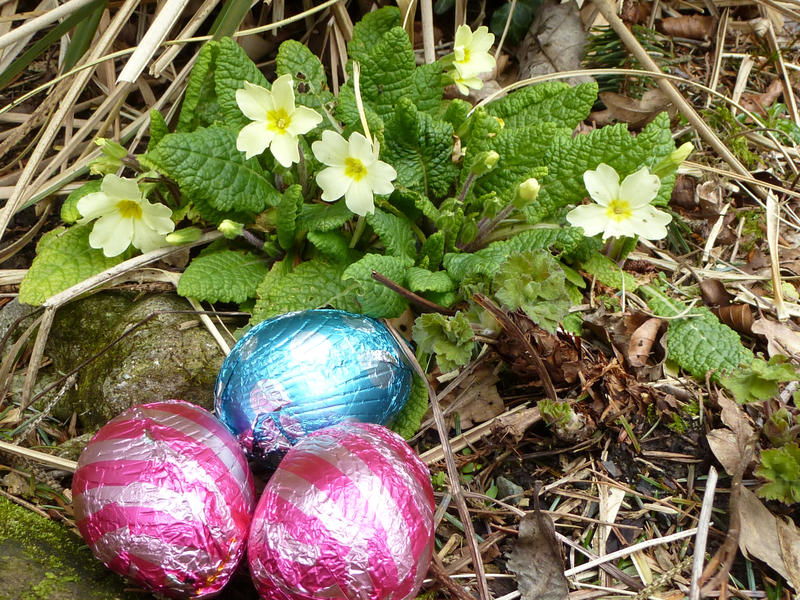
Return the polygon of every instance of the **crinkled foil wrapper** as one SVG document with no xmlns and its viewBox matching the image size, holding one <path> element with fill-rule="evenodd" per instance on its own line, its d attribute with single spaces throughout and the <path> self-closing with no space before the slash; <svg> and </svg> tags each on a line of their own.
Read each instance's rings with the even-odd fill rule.
<svg viewBox="0 0 800 600">
<path fill-rule="evenodd" d="M 337 310 L 309 310 L 284 315 L 261 322 L 243 336 L 225 360 L 217 380 L 215 394 L 215 412 L 237 437 L 248 452 L 257 458 L 265 458 L 272 452 L 286 450 L 308 433 L 346 420 L 386 424 L 406 404 L 410 391 L 412 372 L 402 358 L 402 351 L 386 327 L 374 319 Z"/>
<path fill-rule="evenodd" d="M 253 580 L 262 597 L 269 600 L 296 600 L 312 598 L 338 598 L 350 600 L 404 600 L 414 598 L 429 568 L 433 545 L 435 503 L 427 467 L 401 437 L 380 425 L 359 423 L 344 423 L 311 433 L 289 451 L 266 486 L 254 514 L 248 546 L 248 559 Z"/>
<path fill-rule="evenodd" d="M 243 557 L 255 499 L 254 484 L 244 453 L 233 436 L 212 414 L 195 405 L 180 401 L 168 401 L 137 406 L 113 419 L 100 429 L 81 454 L 72 487 L 74 511 L 78 529 L 96 557 L 114 571 L 155 592 L 176 598 L 202 598 L 214 596 L 224 587 Z"/>
</svg>

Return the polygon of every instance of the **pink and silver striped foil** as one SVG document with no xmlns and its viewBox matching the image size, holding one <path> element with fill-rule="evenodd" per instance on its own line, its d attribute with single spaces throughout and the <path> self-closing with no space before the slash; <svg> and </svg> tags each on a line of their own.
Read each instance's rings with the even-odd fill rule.
<svg viewBox="0 0 800 600">
<path fill-rule="evenodd" d="M 175 598 L 202 598 L 214 596 L 224 587 L 242 558 L 255 501 L 254 483 L 243 452 L 230 432 L 210 413 L 195 405 L 175 400 L 133 407 L 101 428 L 81 454 L 72 485 L 74 513 L 79 530 L 97 558 L 114 571 L 151 590 Z"/>
<path fill-rule="evenodd" d="M 288 452 L 265 489 L 254 514 L 248 545 L 248 559 L 253 580 L 262 597 L 269 600 L 336 598 L 351 600 L 401 600 L 414 598 L 429 567 L 433 546 L 434 497 L 427 468 L 401 437 L 378 424 L 345 423 L 312 432 Z"/>
</svg>

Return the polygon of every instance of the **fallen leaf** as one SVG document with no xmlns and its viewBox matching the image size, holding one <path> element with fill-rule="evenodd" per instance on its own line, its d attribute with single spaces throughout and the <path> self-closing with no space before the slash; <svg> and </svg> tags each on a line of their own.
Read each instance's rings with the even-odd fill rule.
<svg viewBox="0 0 800 600">
<path fill-rule="evenodd" d="M 667 17 L 661 20 L 658 30 L 663 33 L 668 35 L 698 40 L 709 40 L 713 34 L 716 23 L 714 16 L 696 15 L 683 15 L 679 17 Z"/>
<path fill-rule="evenodd" d="M 745 451 L 746 445 L 755 433 L 746 414 L 736 402 L 719 393 L 718 400 L 721 409 L 720 418 L 727 428 L 720 428 L 713 430 L 707 434 L 707 441 L 714 455 L 729 475 L 734 475 Z"/>
<path fill-rule="evenodd" d="M 564 600 L 569 598 L 568 582 L 563 573 L 564 569 L 560 549 L 556 539 L 554 526 L 551 517 L 539 509 L 538 493 L 534 495 L 535 503 L 535 510 L 525 515 L 520 522 L 517 543 L 508 556 L 507 565 L 508 569 L 516 574 L 519 590 L 522 600 Z"/>
<path fill-rule="evenodd" d="M 470 429 L 473 425 L 487 421 L 505 412 L 504 403 L 497 390 L 498 375 L 491 369 L 484 366 L 475 370 L 471 376 L 461 385 L 456 393 L 451 395 L 459 404 L 457 411 L 462 429 Z M 444 409 L 450 404 L 443 404 Z"/>
<path fill-rule="evenodd" d="M 779 354 L 791 356 L 800 354 L 800 332 L 791 328 L 786 324 L 764 318 L 760 318 L 755 321 L 751 327 L 752 332 L 763 336 L 767 338 L 768 346 L 768 352 L 770 357 Z"/>
<path fill-rule="evenodd" d="M 649 319 L 639 326 L 631 335 L 627 356 L 628 360 L 633 367 L 642 367 L 646 365 L 653 345 L 657 337 L 662 321 L 661 319 L 654 317 Z"/>
<path fill-rule="evenodd" d="M 722 282 L 717 279 L 705 279 L 699 283 L 702 298 L 705 304 L 710 307 L 726 306 L 731 304 L 732 295 L 727 290 Z"/>
<path fill-rule="evenodd" d="M 776 519 L 779 544 L 788 575 L 788 579 L 794 589 L 800 591 L 800 533 L 792 521 L 787 518 L 785 519 Z"/>
<path fill-rule="evenodd" d="M 603 92 L 599 94 L 600 99 L 606 106 L 612 117 L 618 121 L 628 123 L 633 130 L 643 127 L 664 110 L 674 113 L 669 99 L 658 89 L 651 89 L 644 93 L 641 99 L 636 99 L 612 92 Z"/>
<path fill-rule="evenodd" d="M 796 529 L 792 531 L 788 527 L 779 530 L 779 521 L 752 492 L 742 486 L 739 504 L 739 513 L 741 525 L 739 539 L 739 548 L 746 557 L 754 557 L 764 562 L 782 576 L 797 591 L 799 582 L 791 578 L 782 549 L 782 543 L 779 537 L 779 531 L 783 532 L 784 537 L 783 544 L 791 547 L 790 561 L 795 561 L 800 540 Z"/>
<path fill-rule="evenodd" d="M 753 313 L 751 307 L 746 304 L 740 303 L 727 306 L 721 306 L 716 309 L 712 310 L 723 323 L 741 333 L 749 334 L 752 332 L 753 318 Z"/>
</svg>

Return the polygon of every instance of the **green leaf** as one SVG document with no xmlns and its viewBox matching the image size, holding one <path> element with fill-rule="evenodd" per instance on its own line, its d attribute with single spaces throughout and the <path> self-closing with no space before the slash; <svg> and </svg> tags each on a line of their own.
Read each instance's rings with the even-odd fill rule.
<svg viewBox="0 0 800 600">
<path fill-rule="evenodd" d="M 423 352 L 435 355 L 437 363 L 441 372 L 446 373 L 466 364 L 470 361 L 474 344 L 474 332 L 468 319 L 463 313 L 459 312 L 455 316 L 447 317 L 439 313 L 426 313 L 421 315 L 416 319 L 412 330 L 414 339 Z"/>
<path fill-rule="evenodd" d="M 412 379 L 411 388 L 408 401 L 396 416 L 386 425 L 391 429 L 406 439 L 413 437 L 419 429 L 423 418 L 427 411 L 428 407 L 428 397 L 427 386 L 420 376 L 415 373 Z"/>
<path fill-rule="evenodd" d="M 372 277 L 372 270 L 377 272 L 398 284 L 403 285 L 405 278 L 405 273 L 408 263 L 400 258 L 375 254 L 367 254 L 362 258 L 348 266 L 343 273 L 342 280 L 346 282 L 353 282 L 357 285 L 356 294 L 361 308 L 360 313 L 376 318 L 391 318 L 398 317 L 408 306 L 407 301 L 403 297 L 376 281 Z"/>
<path fill-rule="evenodd" d="M 201 129 L 188 133 L 167 134 L 153 151 L 147 153 L 146 158 L 157 170 L 178 182 L 181 189 L 190 199 L 203 198 L 215 209 L 221 211 L 245 211 L 257 213 L 269 206 L 277 205 L 281 197 L 261 168 L 256 158 L 245 160 L 245 155 L 236 149 L 236 132 L 226 128 L 216 127 Z"/>
<path fill-rule="evenodd" d="M 381 40 L 384 35 L 394 28 L 401 25 L 401 13 L 397 7 L 388 6 L 368 13 L 354 26 L 352 39 L 348 44 L 348 57 L 358 62 L 363 62 L 368 58 L 371 51 Z"/>
<path fill-rule="evenodd" d="M 94 10 L 86 17 L 82 16 L 80 21 L 75 28 L 63 56 L 63 60 L 61 66 L 61 72 L 66 72 L 71 70 L 85 53 L 88 49 L 96 33 L 102 15 L 108 4 L 108 0 L 101 0 L 89 4 Z"/>
<path fill-rule="evenodd" d="M 416 292 L 449 292 L 455 289 L 455 282 L 443 271 L 432 272 L 430 270 L 418 267 L 409 267 L 406 273 L 406 278 L 409 290 Z"/>
<path fill-rule="evenodd" d="M 225 36 L 231 36 L 238 28 L 251 8 L 252 4 L 251 0 L 226 0 L 223 4 L 218 14 L 210 28 L 210 32 L 213 36 L 213 40 L 219 40 Z"/>
<path fill-rule="evenodd" d="M 735 400 L 740 403 L 754 402 L 767 400 L 775 396 L 779 393 L 778 383 L 792 381 L 800 379 L 800 372 L 783 356 L 772 356 L 768 362 L 756 357 L 747 367 L 741 367 L 719 378 L 720 383 L 733 393 Z"/>
<path fill-rule="evenodd" d="M 652 166 L 675 150 L 669 125 L 669 118 L 665 112 L 655 118 L 646 128 L 635 137 L 628 133 L 626 124 L 618 124 L 597 129 L 585 135 L 577 135 L 571 138 L 560 136 L 556 137 L 544 160 L 549 172 L 541 182 L 542 188 L 536 202 L 525 209 L 529 222 L 536 222 L 555 213 L 560 209 L 570 204 L 579 204 L 588 194 L 583 183 L 583 175 L 586 170 L 595 169 L 601 163 L 606 163 L 615 169 L 622 179 L 643 166 Z M 663 178 L 659 193 L 653 204 L 665 204 L 669 199 L 674 181 L 674 175 Z"/>
<path fill-rule="evenodd" d="M 667 356 L 681 367 L 700 380 L 705 380 L 706 375 L 713 370 L 712 381 L 719 382 L 722 373 L 736 369 L 741 363 L 750 363 L 753 359 L 753 353 L 742 345 L 739 335 L 733 330 L 720 322 L 714 314 L 704 307 L 692 307 L 689 316 L 669 320 L 667 336 Z M 649 285 L 638 288 L 647 295 L 648 306 L 659 316 L 674 317 L 686 311 L 686 306 L 672 299 L 654 286 Z"/>
<path fill-rule="evenodd" d="M 432 270 L 438 269 L 441 265 L 444 254 L 445 234 L 441 231 L 437 231 L 429 236 L 422 245 L 419 251 L 417 265 Z"/>
<path fill-rule="evenodd" d="M 158 144 L 169 132 L 167 123 L 160 111 L 155 109 L 151 109 L 149 114 L 150 118 L 149 137 L 147 151 L 153 150 Z"/>
<path fill-rule="evenodd" d="M 327 260 L 337 263 L 345 263 L 349 264 L 360 257 L 359 253 L 349 248 L 349 241 L 340 231 L 309 231 L 306 238 L 312 243 Z"/>
<path fill-rule="evenodd" d="M 567 292 L 565 275 L 558 262 L 547 250 L 537 249 L 509 256 L 499 267 L 495 275 L 493 283 L 496 297 L 508 308 L 514 310 L 520 308 L 537 324 L 544 329 L 553 333 L 569 310 L 571 303 Z"/>
<path fill-rule="evenodd" d="M 416 255 L 415 240 L 411 225 L 408 219 L 389 213 L 375 207 L 375 213 L 366 216 L 367 222 L 373 229 L 384 245 L 387 254 L 401 258 L 413 259 Z"/>
<path fill-rule="evenodd" d="M 398 184 L 436 198 L 445 196 L 459 173 L 452 161 L 453 141 L 453 130 L 450 124 L 418 111 L 414 103 L 409 98 L 401 98 L 392 117 L 386 122 L 385 141 L 383 148 L 383 158 L 396 169 Z"/>
<path fill-rule="evenodd" d="M 761 463 L 755 473 L 768 481 L 763 485 L 756 491 L 759 496 L 768 500 L 777 500 L 787 504 L 792 504 L 800 501 L 800 449 L 796 443 L 790 443 L 780 448 L 761 451 Z"/>
<path fill-rule="evenodd" d="M 219 107 L 216 92 L 214 88 L 214 72 L 219 46 L 218 42 L 208 42 L 200 51 L 189 78 L 176 130 L 178 132 L 187 132 L 202 127 L 211 125 L 219 117 Z"/>
<path fill-rule="evenodd" d="M 579 244 L 584 237 L 581 228 L 560 227 L 535 229 L 523 232 L 508 240 L 494 242 L 487 247 L 474 253 L 450 253 L 445 255 L 443 263 L 448 273 L 454 280 L 459 281 L 475 275 L 483 275 L 489 277 L 493 277 L 498 267 L 508 256 L 530 250 L 551 248 L 561 252 L 568 252 Z"/>
<path fill-rule="evenodd" d="M 102 180 L 91 180 L 80 187 L 72 191 L 63 202 L 60 213 L 60 217 L 65 223 L 70 224 L 74 223 L 83 217 L 77 208 L 77 204 L 80 199 L 89 194 L 100 192 Z"/>
<path fill-rule="evenodd" d="M 297 220 L 297 227 L 298 231 L 331 231 L 340 228 L 353 217 L 353 213 L 348 209 L 344 201 L 340 201 L 332 204 L 304 204 Z"/>
<path fill-rule="evenodd" d="M 282 196 L 277 208 L 276 229 L 278 242 L 284 250 L 290 250 L 294 245 L 297 217 L 303 205 L 302 187 L 298 184 L 294 184 L 287 189 Z"/>
<path fill-rule="evenodd" d="M 618 290 L 624 290 L 627 292 L 634 292 L 638 287 L 638 283 L 634 277 L 620 268 L 615 262 L 606 256 L 594 250 L 587 261 L 582 262 L 581 266 L 589 275 L 593 275 L 600 283 Z"/>
<path fill-rule="evenodd" d="M 231 302 L 240 303 L 249 298 L 255 297 L 257 289 L 269 270 L 264 259 L 253 253 L 225 249 L 196 257 L 181 275 L 177 290 L 179 295 L 209 302 Z"/>
<path fill-rule="evenodd" d="M 513 128 L 530 126 L 545 122 L 572 130 L 588 116 L 597 97 L 598 87 L 594 82 L 578 84 L 574 87 L 562 82 L 548 82 L 523 88 L 492 102 L 486 106 L 487 113 L 502 119 L 506 128 Z"/>
<path fill-rule="evenodd" d="M 131 253 L 127 252 L 115 257 L 106 257 L 101 250 L 89 247 L 89 235 L 92 229 L 92 224 L 74 226 L 67 228 L 60 227 L 43 235 L 37 246 L 37 255 L 21 283 L 18 299 L 23 304 L 40 305 L 50 297 L 92 276 L 102 272 L 130 257 Z"/>
<path fill-rule="evenodd" d="M 304 45 L 294 40 L 286 40 L 280 45 L 276 61 L 276 76 L 290 74 L 293 79 L 297 103 L 312 108 L 324 116 L 324 107 L 334 100 L 334 96 L 327 88 L 327 81 L 324 68 L 319 58 Z M 326 126 L 325 120 L 321 126 Z"/>
<path fill-rule="evenodd" d="M 319 259 L 302 262 L 290 271 L 290 263 L 285 260 L 275 264 L 259 286 L 257 291 L 258 299 L 254 308 L 251 323 L 256 323 L 268 318 L 289 312 L 310 309 L 322 308 L 327 306 L 356 313 L 359 307 L 353 294 L 354 284 L 341 281 L 345 265 L 332 263 Z"/>
<path fill-rule="evenodd" d="M 237 130 L 250 122 L 238 107 L 235 96 L 237 90 L 244 87 L 245 81 L 270 89 L 270 85 L 262 73 L 239 45 L 230 38 L 223 38 L 219 43 L 214 77 L 215 89 L 219 105 L 221 117 L 226 125 Z"/>
</svg>

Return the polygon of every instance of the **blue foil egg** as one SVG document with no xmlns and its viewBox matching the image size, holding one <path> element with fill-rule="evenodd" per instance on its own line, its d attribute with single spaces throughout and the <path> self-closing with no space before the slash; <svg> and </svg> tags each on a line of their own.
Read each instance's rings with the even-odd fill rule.
<svg viewBox="0 0 800 600">
<path fill-rule="evenodd" d="M 410 392 L 412 372 L 402 357 L 402 352 L 389 330 L 381 323 L 371 318 L 338 310 L 309 310 L 279 316 L 259 323 L 242 337 L 223 363 L 215 387 L 215 407 L 217 415 L 236 436 L 249 455 L 263 459 L 277 451 L 286 451 L 307 433 L 348 420 L 385 424 L 405 405 Z"/>
</svg>

